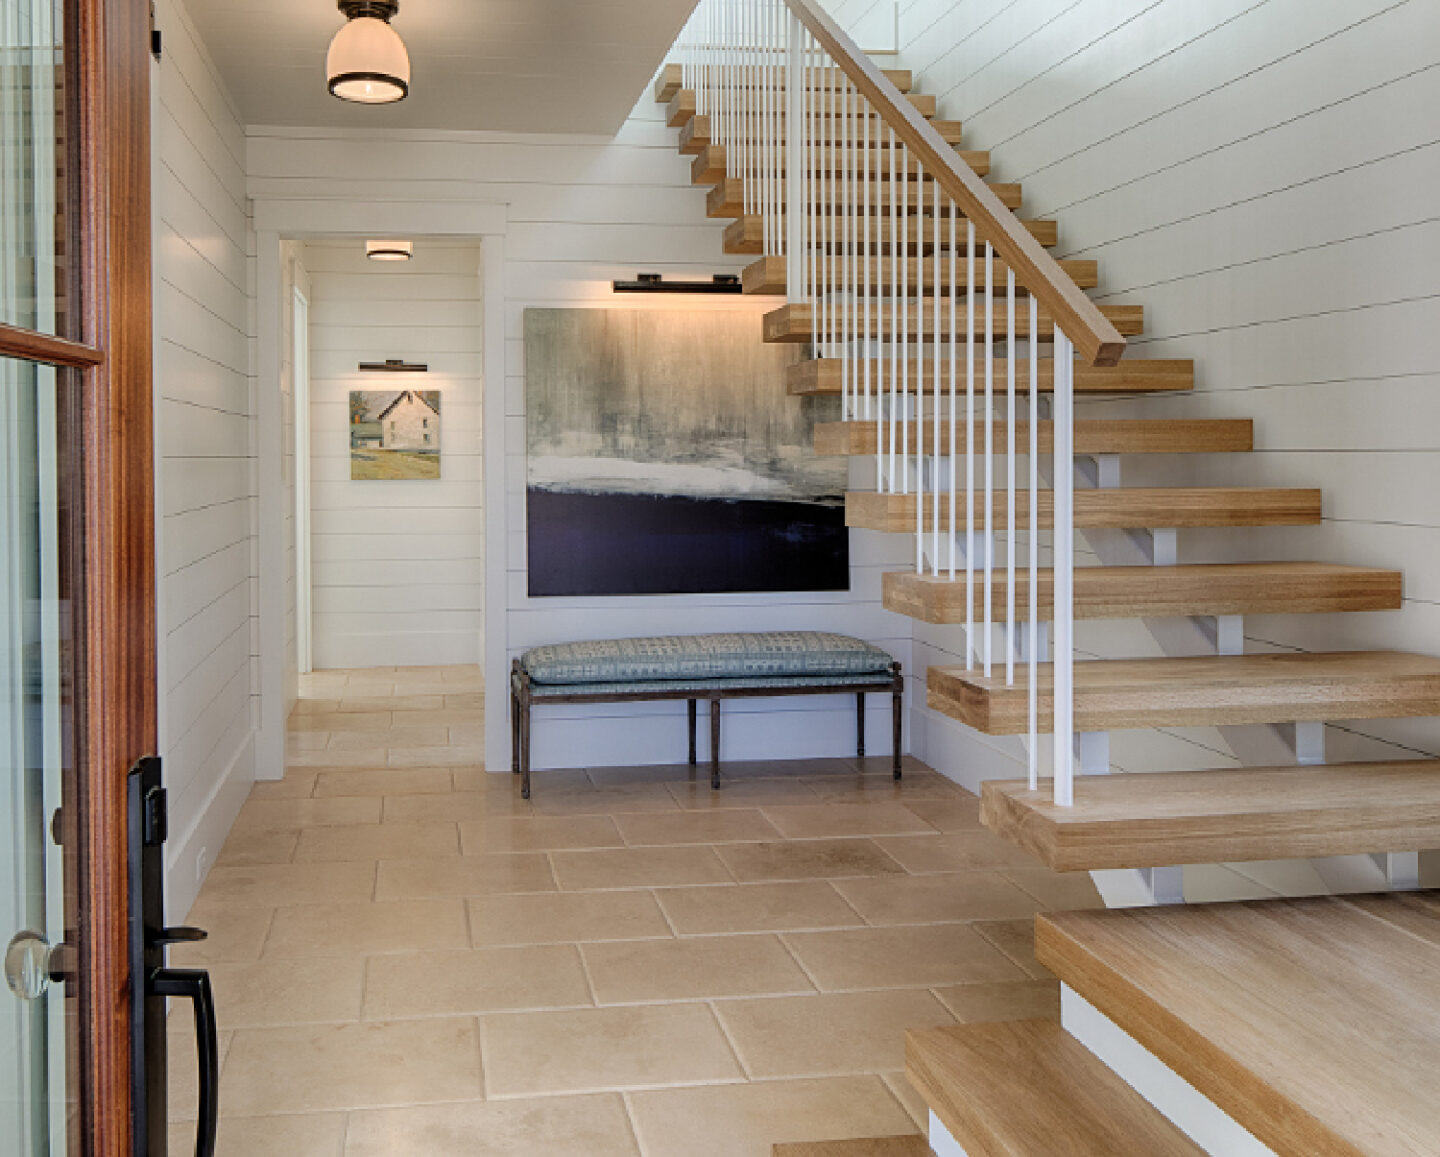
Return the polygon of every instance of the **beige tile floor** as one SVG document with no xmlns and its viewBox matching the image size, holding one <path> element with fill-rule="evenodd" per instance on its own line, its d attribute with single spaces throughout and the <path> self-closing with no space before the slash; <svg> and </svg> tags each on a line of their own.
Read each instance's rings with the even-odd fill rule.
<svg viewBox="0 0 1440 1157">
<path fill-rule="evenodd" d="M 904 1029 L 974 1020 L 1056 1015 L 1057 986 L 1034 961 L 1030 928 L 1035 912 L 1100 904 L 1087 880 L 1052 875 L 981 829 L 975 798 L 913 760 L 896 786 L 883 759 L 732 763 L 717 794 L 687 766 L 537 771 L 533 801 L 523 801 L 511 776 L 483 773 L 482 682 L 474 667 L 321 672 L 308 678 L 290 725 L 289 769 L 283 781 L 256 785 L 189 919 L 211 930 L 210 942 L 176 953 L 176 962 L 210 968 L 222 1023 L 221 1154 L 383 1157 L 511 1154 L 529 1157 L 768 1157 L 773 1142 L 918 1132 L 924 1109 L 902 1075 Z M 174 1152 L 193 1144 L 193 1060 L 185 1024 L 174 1026 Z"/>
</svg>

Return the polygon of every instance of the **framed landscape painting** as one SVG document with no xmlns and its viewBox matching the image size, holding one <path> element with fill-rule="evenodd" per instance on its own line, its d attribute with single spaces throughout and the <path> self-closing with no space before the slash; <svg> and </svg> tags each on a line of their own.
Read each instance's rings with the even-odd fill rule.
<svg viewBox="0 0 1440 1157">
<path fill-rule="evenodd" d="M 595 310 L 530 309 L 525 312 L 528 587 L 531 596 L 846 590 L 849 585 L 848 533 L 843 522 L 847 460 L 815 457 L 814 426 L 837 399 L 800 398 L 786 393 L 785 368 L 799 357 L 796 347 L 763 344 L 759 314 L 748 311 Z"/>
<path fill-rule="evenodd" d="M 351 480 L 435 480 L 441 478 L 441 392 L 408 390 L 396 391 L 351 391 L 349 396 Z"/>
</svg>

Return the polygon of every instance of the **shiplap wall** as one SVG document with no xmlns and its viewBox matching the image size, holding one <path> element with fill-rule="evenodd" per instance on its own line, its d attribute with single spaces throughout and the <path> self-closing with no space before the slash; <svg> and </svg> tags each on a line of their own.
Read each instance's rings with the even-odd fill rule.
<svg viewBox="0 0 1440 1157">
<path fill-rule="evenodd" d="M 412 262 L 392 265 L 367 261 L 361 241 L 311 242 L 304 247 L 311 278 L 311 428 L 314 663 L 317 669 L 373 666 L 478 663 L 482 654 L 484 592 L 480 251 L 477 243 L 419 238 Z M 441 479 L 437 481 L 352 481 L 349 474 L 348 394 L 353 389 L 394 390 L 404 387 L 441 392 Z M 388 358 L 427 363 L 431 371 L 422 377 L 358 373 L 358 363 Z"/>
<path fill-rule="evenodd" d="M 183 7 L 175 0 L 160 0 L 156 16 L 165 32 L 165 56 L 154 68 L 155 359 L 162 746 L 171 809 L 168 881 L 172 916 L 182 916 L 198 888 L 202 869 L 212 862 L 254 776 L 252 679 L 255 513 L 250 225 L 246 199 L 244 130 Z"/>
<path fill-rule="evenodd" d="M 1440 515 L 1432 498 L 1440 478 L 1440 357 L 1429 334 L 1440 292 L 1440 226 L 1432 192 L 1440 178 L 1440 142 L 1425 111 L 1440 99 L 1440 7 L 1421 0 L 961 0 L 908 0 L 901 12 L 901 65 L 916 69 L 918 88 L 938 95 L 942 115 L 965 121 L 967 147 L 993 149 L 995 180 L 1024 182 L 1026 215 L 1060 220 L 1058 256 L 1099 258 L 1102 301 L 1146 305 L 1146 335 L 1131 342 L 1131 357 L 1195 357 L 1198 387 L 1192 396 L 1081 404 L 1091 416 L 1255 417 L 1258 452 L 1248 456 L 1127 462 L 1126 485 L 1240 484 L 1318 486 L 1326 493 L 1322 528 L 1183 533 L 1184 561 L 1307 559 L 1392 566 L 1406 571 L 1406 609 L 1389 615 L 1251 617 L 1246 625 L 1250 651 L 1390 647 L 1440 653 Z M 1201 767 L 1282 757 L 1273 736 L 1254 728 L 1115 736 L 1114 763 L 1126 769 Z M 1376 758 L 1440 752 L 1440 724 L 1427 719 L 1330 727 L 1331 757 Z M 982 744 L 922 709 L 916 722 L 920 750 L 953 772 L 1013 773 L 1014 748 Z M 1079 643 L 1091 655 L 1203 651 L 1200 636 L 1174 624 L 1087 626 Z M 957 659 L 955 633 L 917 627 L 917 666 Z M 1125 544 L 1096 537 L 1089 544 L 1103 557 L 1123 556 Z M 846 19 L 857 20 L 867 0 L 849 0 Z"/>
<path fill-rule="evenodd" d="M 523 311 L 528 307 L 738 309 L 755 313 L 758 341 L 762 306 L 747 301 L 641 300 L 614 297 L 608 282 L 643 271 L 694 275 L 740 269 L 744 261 L 721 253 L 722 224 L 705 218 L 704 191 L 689 184 L 689 160 L 676 152 L 677 138 L 647 90 L 615 138 L 443 133 L 347 133 L 331 130 L 250 129 L 248 151 L 251 194 L 257 199 L 305 197 L 446 202 L 464 199 L 506 204 L 509 224 L 504 239 L 505 403 L 502 417 L 505 460 L 506 590 L 486 593 L 505 602 L 505 651 L 511 656 L 536 643 L 640 634 L 800 627 L 851 632 L 886 646 L 909 663 L 910 626 L 880 607 L 880 573 L 904 556 L 904 547 L 862 534 L 852 539 L 853 589 L 848 593 L 596 599 L 528 599 L 526 592 Z M 535 735 L 535 766 L 666 762 L 684 758 L 684 706 L 652 705 L 550 708 Z M 851 702 L 839 697 L 730 704 L 722 743 L 733 757 L 845 755 L 854 733 Z M 508 740 L 502 726 L 487 731 L 491 769 L 509 766 Z M 874 701 L 870 727 L 873 751 L 888 749 L 887 707 Z"/>
</svg>

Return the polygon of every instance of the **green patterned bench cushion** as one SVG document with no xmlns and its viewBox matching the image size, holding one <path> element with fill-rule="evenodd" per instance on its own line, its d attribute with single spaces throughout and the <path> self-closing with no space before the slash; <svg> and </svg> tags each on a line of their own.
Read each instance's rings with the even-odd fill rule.
<svg viewBox="0 0 1440 1157">
<path fill-rule="evenodd" d="M 638 638 L 549 645 L 532 648 L 521 657 L 521 665 L 534 685 L 623 684 L 632 691 L 639 684 L 719 680 L 728 682 L 786 678 L 799 682 L 854 676 L 877 677 L 890 670 L 893 659 L 886 651 L 853 637 L 823 632 L 784 631 Z"/>
</svg>

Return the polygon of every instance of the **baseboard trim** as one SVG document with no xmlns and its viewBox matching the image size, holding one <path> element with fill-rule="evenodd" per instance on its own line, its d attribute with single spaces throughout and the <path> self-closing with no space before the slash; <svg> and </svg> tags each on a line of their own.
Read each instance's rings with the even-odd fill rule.
<svg viewBox="0 0 1440 1157">
<path fill-rule="evenodd" d="M 248 795 L 255 778 L 256 732 L 251 730 L 211 789 L 194 819 L 183 833 L 172 833 L 168 843 L 165 874 L 166 913 L 169 923 L 179 923 L 185 919 Z M 207 857 L 202 872 L 199 860 L 202 849 Z"/>
</svg>

